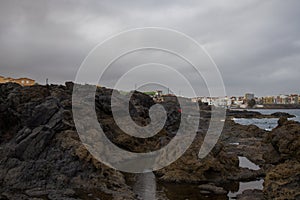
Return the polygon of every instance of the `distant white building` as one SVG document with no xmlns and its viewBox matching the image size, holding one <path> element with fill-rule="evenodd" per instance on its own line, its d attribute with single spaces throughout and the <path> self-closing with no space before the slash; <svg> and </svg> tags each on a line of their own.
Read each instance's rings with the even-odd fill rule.
<svg viewBox="0 0 300 200">
<path fill-rule="evenodd" d="M 201 102 L 204 103 L 208 104 L 209 105 L 213 105 L 214 100 L 213 99 L 212 97 L 203 97 L 202 99 L 201 97 Z"/>
<path fill-rule="evenodd" d="M 216 98 L 213 103 L 214 106 L 218 107 L 222 107 L 229 108 L 231 106 L 232 102 L 230 98 L 226 97 L 218 97 L 220 98 Z"/>
<path fill-rule="evenodd" d="M 201 101 L 201 102 L 206 104 L 208 105 L 212 105 L 218 107 L 229 107 L 231 106 L 231 102 L 232 102 L 230 98 L 226 97 L 198 97 L 196 98 L 192 98 L 192 100 L 190 101 L 194 102 Z"/>
</svg>

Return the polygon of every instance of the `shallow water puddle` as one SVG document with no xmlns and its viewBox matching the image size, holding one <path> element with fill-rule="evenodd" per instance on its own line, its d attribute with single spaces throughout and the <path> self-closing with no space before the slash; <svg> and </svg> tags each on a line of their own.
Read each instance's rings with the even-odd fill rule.
<svg viewBox="0 0 300 200">
<path fill-rule="evenodd" d="M 261 180 L 248 182 L 240 182 L 239 185 L 239 190 L 236 192 L 229 192 L 228 195 L 229 199 L 235 199 L 235 198 L 238 194 L 242 194 L 242 192 L 249 189 L 254 190 L 252 189 L 257 189 L 262 190 L 263 188 L 263 184 L 264 180 L 262 178 Z"/>
<path fill-rule="evenodd" d="M 156 198 L 156 182 L 155 175 L 151 172 L 149 173 L 137 174 L 137 180 L 133 187 L 133 191 L 141 198 L 144 200 L 155 200 Z"/>
<path fill-rule="evenodd" d="M 239 190 L 236 192 L 229 192 L 228 195 L 229 199 L 235 199 L 235 198 L 238 194 L 242 194 L 242 192 L 249 189 L 254 190 L 252 189 L 257 189 L 262 190 L 263 188 L 263 184 L 264 180 L 262 178 L 261 180 L 246 182 L 240 182 L 239 185 Z M 243 168 L 247 168 L 253 170 L 259 170 L 260 168 L 260 167 L 249 160 L 248 158 L 239 156 L 239 167 Z"/>
<path fill-rule="evenodd" d="M 199 188 L 195 185 L 176 185 L 170 186 L 164 185 L 164 190 L 165 196 L 169 197 L 165 199 L 173 200 L 174 199 L 193 199 L 191 200 L 198 199 L 227 199 L 225 198 L 233 199 L 239 194 L 248 189 L 263 189 L 263 180 L 257 180 L 259 181 L 243 182 L 238 183 L 238 188 L 236 187 L 233 192 L 229 192 L 227 196 L 218 195 L 214 195 L 206 196 L 202 194 L 199 194 Z M 150 200 L 161 199 L 158 198 L 160 191 L 159 191 L 155 176 L 152 172 L 149 173 L 137 174 L 137 179 L 133 186 L 133 190 L 141 199 L 146 200 Z M 242 168 L 248 168 L 254 170 L 260 169 L 259 167 L 245 157 L 239 157 L 239 166 Z"/>
<path fill-rule="evenodd" d="M 243 168 L 247 168 L 253 170 L 259 170 L 260 168 L 259 166 L 255 164 L 245 157 L 240 157 L 239 155 L 238 159 L 239 157 L 239 167 Z"/>
</svg>

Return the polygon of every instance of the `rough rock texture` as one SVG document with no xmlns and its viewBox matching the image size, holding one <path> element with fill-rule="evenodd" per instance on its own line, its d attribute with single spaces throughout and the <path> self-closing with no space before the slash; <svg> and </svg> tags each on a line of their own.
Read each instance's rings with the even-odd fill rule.
<svg viewBox="0 0 300 200">
<path fill-rule="evenodd" d="M 222 135 L 221 136 L 219 141 L 209 155 L 203 159 L 199 159 L 197 153 L 203 141 L 203 137 L 207 129 L 207 122 L 203 122 L 208 119 L 204 119 L 200 122 L 206 126 L 200 126 L 199 131 L 193 144 L 181 158 L 167 167 L 156 172 L 161 181 L 174 182 L 180 183 L 183 182 L 192 183 L 207 182 L 214 183 L 218 185 L 223 182 L 232 181 L 242 181 L 255 180 L 258 178 L 265 176 L 265 171 L 263 168 L 259 170 L 252 170 L 245 168 L 240 168 L 239 163 L 238 156 L 244 156 L 256 164 L 262 166 L 266 163 L 263 158 L 263 154 L 270 146 L 264 142 L 268 132 L 260 129 L 254 125 L 246 126 L 237 124 L 230 120 L 226 120 Z M 239 145 L 235 145 L 232 143 L 239 143 Z"/>
<path fill-rule="evenodd" d="M 73 123 L 71 96 L 74 85 L 70 81 L 64 86 L 58 85 L 22 87 L 17 84 L 0 84 L 0 199 L 109 199 L 133 199 L 137 198 L 125 181 L 124 174 L 112 169 L 97 161 L 87 150 L 80 140 Z M 272 116 L 282 116 L 279 122 L 279 126 L 271 132 L 264 131 L 253 125 L 243 126 L 235 123 L 228 118 L 235 116 L 258 116 L 258 113 L 229 113 L 220 139 L 209 155 L 202 159 L 198 159 L 198 153 L 207 130 L 211 114 L 210 106 L 200 105 L 202 117 L 195 141 L 182 157 L 167 167 L 155 172 L 156 177 L 162 182 L 204 184 L 209 183 L 202 191 L 207 192 L 224 194 L 228 189 L 219 188 L 229 181 L 252 180 L 266 176 L 264 191 L 265 198 L 292 199 L 299 198 L 299 155 L 300 150 L 299 131 L 299 123 L 287 121 L 286 117 L 291 117 L 283 113 L 276 113 Z M 95 98 L 96 111 L 97 117 L 106 135 L 113 143 L 126 150 L 137 152 L 147 152 L 159 149 L 170 142 L 178 129 L 181 115 L 178 102 L 162 102 L 167 112 L 167 121 L 163 129 L 156 136 L 146 139 L 132 137 L 121 130 L 114 121 L 111 110 L 110 101 L 112 90 L 104 88 L 98 88 L 95 97 L 86 96 L 86 98 Z M 139 125 L 144 126 L 150 123 L 149 109 L 154 103 L 150 97 L 140 92 L 135 92 L 130 101 L 129 105 L 131 118 Z M 252 170 L 239 167 L 238 156 L 244 156 L 262 168 L 259 170 Z M 87 141 L 93 141 L 97 133 L 92 129 L 87 131 L 89 137 L 83 137 Z M 257 198 L 261 198 L 261 192 L 255 191 Z M 88 91 L 90 86 L 84 86 L 83 91 Z M 249 191 L 240 199 L 247 198 Z M 82 110 L 83 114 L 91 112 L 88 110 Z M 111 156 L 122 157 L 122 155 L 108 155 Z M 89 127 L 89 121 L 85 126 Z M 101 146 L 101 142 L 96 144 Z"/>
<path fill-rule="evenodd" d="M 0 125 L 1 129 L 0 136 L 0 189 L 1 199 L 27 199 L 31 198 L 66 199 L 80 199 L 87 195 L 92 195 L 96 198 L 107 199 L 134 199 L 134 195 L 126 184 L 123 174 L 107 167 L 93 158 L 81 143 L 75 130 L 72 119 L 71 106 L 71 83 L 67 84 L 67 87 L 54 85 L 48 86 L 43 86 L 21 87 L 17 84 L 0 84 Z"/>
<path fill-rule="evenodd" d="M 263 194 L 264 193 L 260 190 L 254 189 L 256 190 L 246 190 L 242 192 L 244 193 L 237 195 L 237 198 L 235 199 L 240 200 L 260 200 L 264 199 Z"/>
<path fill-rule="evenodd" d="M 276 199 L 280 200 L 289 199 L 300 199 L 300 163 L 294 160 L 288 160 L 283 163 L 276 166 L 269 171 L 266 176 L 264 184 L 264 194 L 267 199 Z"/>
<path fill-rule="evenodd" d="M 270 133 L 269 138 L 270 143 L 271 143 L 280 156 L 281 160 L 294 159 L 300 161 L 300 123 L 292 121 L 287 121 L 286 118 L 280 118 L 279 122 L 279 126 L 277 127 Z"/>
<path fill-rule="evenodd" d="M 232 173 L 238 172 L 239 168 L 239 163 L 238 159 L 236 155 L 229 154 L 225 152 L 221 143 L 218 143 L 215 147 L 211 153 L 203 159 L 198 159 L 199 145 L 203 141 L 203 137 L 201 135 L 197 135 L 195 140 L 191 147 L 187 150 L 183 156 L 170 165 L 156 172 L 155 172 L 161 181 L 173 182 L 182 183 L 189 183 L 212 182 L 220 182 L 226 180 Z"/>
<path fill-rule="evenodd" d="M 269 168 L 271 169 L 267 172 L 264 184 L 264 194 L 266 198 L 271 199 L 300 199 L 300 134 L 300 123 L 292 121 L 287 121 L 286 118 L 281 118 L 279 121 L 279 126 L 272 131 L 269 136 L 268 140 L 273 146 L 272 152 L 275 152 L 278 159 L 274 160 L 269 158 L 268 154 L 265 156 L 276 166 Z M 274 155 L 274 153 L 270 156 Z"/>
</svg>

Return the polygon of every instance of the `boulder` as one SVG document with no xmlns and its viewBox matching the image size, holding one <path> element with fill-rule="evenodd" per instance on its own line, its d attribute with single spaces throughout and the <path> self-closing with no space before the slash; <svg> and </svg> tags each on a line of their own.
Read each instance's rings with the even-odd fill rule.
<svg viewBox="0 0 300 200">
<path fill-rule="evenodd" d="M 279 159 L 275 160 L 277 161 L 270 164 L 275 164 L 275 166 L 269 168 L 266 174 L 266 177 L 264 183 L 264 188 L 263 190 L 265 198 L 270 199 L 300 199 L 300 138 L 300 123 L 292 121 L 287 121 L 286 117 L 282 117 L 279 121 L 279 126 L 274 129 L 269 134 L 268 140 L 272 145 L 273 150 L 272 151 Z"/>
<path fill-rule="evenodd" d="M 296 160 L 300 161 L 300 123 L 292 121 L 287 121 L 284 119 L 282 117 L 280 121 L 279 119 L 279 126 L 274 129 L 269 133 L 268 140 L 273 146 L 280 156 L 281 160 L 292 160 L 296 159 Z"/>
<path fill-rule="evenodd" d="M 188 183 L 198 183 L 203 182 L 220 183 L 227 180 L 233 174 L 238 173 L 239 169 L 239 161 L 237 155 L 231 154 L 226 152 L 222 143 L 217 143 L 213 150 L 203 159 L 198 159 L 199 144 L 203 143 L 203 136 L 200 134 L 198 134 L 195 140 L 189 149 L 180 158 L 170 165 L 162 169 L 155 172 L 155 173 L 159 178 L 159 180 L 167 182 Z"/>
<path fill-rule="evenodd" d="M 283 126 L 287 121 L 288 123 L 288 118 L 285 116 L 281 116 L 278 121 L 278 126 Z"/>
<path fill-rule="evenodd" d="M 276 117 L 281 118 L 279 117 L 293 118 L 296 116 L 294 115 L 292 115 L 288 113 L 282 112 L 276 112 L 274 113 L 273 113 L 270 115 Z"/>
</svg>

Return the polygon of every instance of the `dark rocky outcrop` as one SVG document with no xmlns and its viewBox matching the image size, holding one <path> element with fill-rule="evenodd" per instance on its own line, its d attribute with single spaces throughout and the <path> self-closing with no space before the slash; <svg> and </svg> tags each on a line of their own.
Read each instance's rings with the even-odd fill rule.
<svg viewBox="0 0 300 200">
<path fill-rule="evenodd" d="M 269 170 L 266 176 L 264 184 L 264 196 L 268 199 L 300 199 L 300 162 L 299 162 L 295 160 L 288 160 L 283 163 L 277 165 Z"/>
<path fill-rule="evenodd" d="M 262 117 L 262 114 L 259 112 L 255 111 L 239 110 L 228 110 L 227 112 L 227 116 L 232 116 L 236 118 L 257 118 Z"/>
<path fill-rule="evenodd" d="M 268 141 L 272 144 L 272 148 L 270 148 L 270 153 L 266 153 L 265 157 L 267 157 L 270 162 L 275 165 L 269 169 L 266 175 L 264 186 L 264 194 L 267 199 L 300 199 L 300 136 L 300 123 L 292 121 L 288 121 L 286 117 L 281 117 L 278 122 L 279 126 L 269 133 Z M 276 157 L 275 161 L 272 157 Z"/>
<path fill-rule="evenodd" d="M 281 112 L 276 112 L 269 115 L 267 114 L 261 114 L 261 113 L 257 111 L 241 110 L 228 110 L 227 112 L 227 116 L 231 117 L 240 118 L 259 118 L 257 119 L 266 118 L 278 118 L 282 117 L 293 118 L 296 116 L 292 115 L 291 115 L 287 113 Z"/>
<path fill-rule="evenodd" d="M 282 112 L 276 112 L 274 113 L 273 113 L 270 115 L 276 117 L 281 118 L 279 117 L 293 118 L 296 116 L 294 115 L 292 115 L 288 113 Z"/>
<path fill-rule="evenodd" d="M 73 82 L 67 82 L 65 86 L 57 85 L 22 87 L 17 84 L 0 84 L 0 199 L 97 199 L 137 199 L 131 187 L 127 185 L 124 174 L 108 167 L 96 160 L 87 150 L 80 140 L 73 121 L 71 96 L 74 86 Z M 222 186 L 231 181 L 252 180 L 266 176 L 263 193 L 266 198 L 280 198 L 295 199 L 299 198 L 299 171 L 300 154 L 299 123 L 288 121 L 289 116 L 283 113 L 276 113 L 267 117 L 280 117 L 279 126 L 269 133 L 253 125 L 245 126 L 237 124 L 229 118 L 234 117 L 266 117 L 257 112 L 235 111 L 229 111 L 221 137 L 211 152 L 203 159 L 198 159 L 198 153 L 208 128 L 211 114 L 211 106 L 200 105 L 201 120 L 197 134 L 193 143 L 183 156 L 169 166 L 155 172 L 156 176 L 160 182 L 183 183 L 195 184 L 203 193 L 212 193 L 225 195 L 229 190 Z M 170 142 L 178 129 L 181 118 L 180 107 L 177 101 L 160 103 L 167 110 L 167 120 L 163 129 L 156 135 L 150 138 L 135 138 L 123 132 L 116 124 L 112 115 L 110 102 L 112 90 L 100 86 L 96 91 L 95 97 L 85 97 L 95 99 L 96 114 L 106 135 L 113 143 L 126 150 L 137 152 L 147 152 L 159 149 Z M 155 102 L 148 96 L 140 92 L 134 92 L 129 104 L 131 118 L 139 125 L 144 126 L 150 123 L 149 109 Z M 259 170 L 252 170 L 239 167 L 238 156 L 244 156 L 262 168 Z M 261 198 L 261 191 L 246 191 L 237 199 L 248 199 L 254 193 L 257 200 Z M 87 85 L 82 89 L 88 91 L 90 86 Z M 87 130 L 93 135 L 95 130 Z M 87 109 L 82 113 L 89 113 Z"/>
<path fill-rule="evenodd" d="M 233 154 L 229 154 L 225 152 L 222 144 L 217 144 L 213 151 L 207 156 L 203 159 L 198 158 L 199 147 L 198 143 L 204 140 L 201 136 L 197 136 L 197 137 L 192 145 L 186 152 L 183 156 L 170 165 L 160 170 L 155 172 L 161 181 L 181 183 L 195 183 L 208 182 L 221 183 L 222 181 L 226 181 L 231 174 L 238 172 L 239 169 L 238 164 L 239 164 L 237 156 Z"/>
<path fill-rule="evenodd" d="M 81 143 L 77 134 L 72 120 L 71 103 L 72 84 L 68 83 L 67 86 L 59 86 L 55 85 L 47 86 L 42 86 L 22 87 L 16 84 L 0 84 L 0 126 L 1 130 L 0 135 L 0 199 L 17 199 L 44 198 L 53 199 L 80 199 L 89 195 L 95 198 L 108 199 L 134 199 L 135 196 L 125 182 L 123 174 L 107 167 L 93 158 Z"/>
<path fill-rule="evenodd" d="M 130 188 L 126 184 L 123 174 L 107 167 L 95 159 L 83 146 L 76 132 L 72 117 L 72 106 L 71 99 L 73 84 L 69 82 L 66 86 L 58 85 L 23 87 L 16 84 L 1 84 L 1 115 L 6 116 L 0 119 L 1 128 L 0 163 L 0 182 L 1 186 L 0 193 L 4 197 L 12 199 L 47 196 L 50 200 L 55 193 L 63 198 L 79 198 L 82 193 L 91 193 L 97 197 L 98 193 L 93 192 L 94 190 L 101 191 L 101 198 L 106 195 L 116 199 L 120 198 L 131 199 L 135 197 Z M 138 152 L 144 152 L 157 149 L 169 142 L 178 128 L 180 116 L 179 107 L 176 102 L 164 102 L 163 105 L 167 111 L 167 122 L 164 129 L 151 139 L 133 138 L 120 130 L 115 123 L 111 114 L 110 99 L 113 90 L 102 88 L 97 88 L 95 99 L 97 116 L 105 132 L 112 142 L 127 150 Z M 130 113 L 133 120 L 142 125 L 149 123 L 149 109 L 154 103 L 150 97 L 140 92 L 134 92 L 130 102 Z M 210 175 L 212 170 L 218 170 L 223 173 L 228 173 L 231 167 L 225 167 L 228 156 L 218 150 L 210 156 L 208 164 L 204 167 Z M 90 86 L 85 86 L 84 90 L 88 90 Z M 195 156 L 195 163 L 200 162 Z M 188 152 L 196 151 L 196 147 Z M 64 191 L 73 191 L 68 194 Z M 222 167 L 216 168 L 220 163 Z M 236 164 L 236 158 L 232 159 Z M 177 179 L 183 179 L 179 175 Z M 186 162 L 184 166 L 190 164 Z"/>
<path fill-rule="evenodd" d="M 300 123 L 292 121 L 288 121 L 285 117 L 283 117 L 279 119 L 278 123 L 279 125 L 269 133 L 268 140 L 278 154 L 280 159 L 279 162 L 282 162 L 286 160 L 295 160 L 300 161 Z"/>
</svg>

